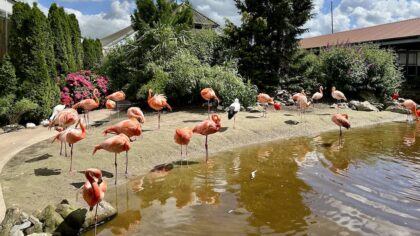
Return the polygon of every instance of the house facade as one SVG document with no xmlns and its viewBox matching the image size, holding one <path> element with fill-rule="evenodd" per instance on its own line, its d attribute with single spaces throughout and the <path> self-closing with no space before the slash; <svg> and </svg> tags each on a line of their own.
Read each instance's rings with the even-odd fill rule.
<svg viewBox="0 0 420 236">
<path fill-rule="evenodd" d="M 10 23 L 9 19 L 12 13 L 12 9 L 15 2 L 14 0 L 0 0 L 0 60 L 1 60 L 7 51 L 8 41 L 8 37 L 10 30 Z"/>
</svg>

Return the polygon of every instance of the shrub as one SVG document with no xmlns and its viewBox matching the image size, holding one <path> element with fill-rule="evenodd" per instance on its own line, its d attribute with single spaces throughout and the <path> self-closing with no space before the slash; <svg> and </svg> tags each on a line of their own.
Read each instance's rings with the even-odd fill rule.
<svg viewBox="0 0 420 236">
<path fill-rule="evenodd" d="M 9 111 L 7 115 L 8 119 L 9 119 L 9 123 L 13 124 L 18 123 L 21 119 L 22 115 L 23 115 L 26 113 L 31 112 L 37 109 L 38 108 L 38 104 L 35 103 L 28 99 L 24 98 L 20 99 L 22 100 L 17 101 Z"/>
<path fill-rule="evenodd" d="M 9 57 L 5 57 L 0 67 L 0 96 L 5 96 L 8 94 L 15 94 L 15 93 L 17 89 L 17 80 L 15 72 L 15 69 L 11 62 Z"/>
</svg>

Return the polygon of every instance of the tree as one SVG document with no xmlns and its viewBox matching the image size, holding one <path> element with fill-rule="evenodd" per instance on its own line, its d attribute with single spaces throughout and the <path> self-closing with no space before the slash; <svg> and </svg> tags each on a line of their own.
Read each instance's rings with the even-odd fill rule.
<svg viewBox="0 0 420 236">
<path fill-rule="evenodd" d="M 72 48 L 75 61 L 76 70 L 79 70 L 83 68 L 83 53 L 82 40 L 81 33 L 78 21 L 75 15 L 71 13 L 68 17 L 70 29 L 71 41 Z"/>
<path fill-rule="evenodd" d="M 311 17 L 311 11 L 313 6 L 311 0 L 235 0 L 237 7 L 242 14 L 242 24 L 238 27 L 228 21 L 224 32 L 229 36 L 226 41 L 227 46 L 233 49 L 234 56 L 238 58 L 239 66 L 239 71 L 241 75 L 252 81 L 263 91 L 269 92 L 274 90 L 277 86 L 281 84 L 281 79 L 287 76 L 290 72 L 290 64 L 298 48 L 298 36 L 307 31 L 303 26 Z"/>
<path fill-rule="evenodd" d="M 84 54 L 83 61 L 85 70 L 86 69 L 91 69 L 93 68 L 101 62 L 102 58 L 102 45 L 99 39 L 93 39 L 85 38 L 82 43 L 83 47 Z"/>
<path fill-rule="evenodd" d="M 143 35 L 144 32 L 149 28 L 156 26 L 157 24 L 161 24 L 170 25 L 175 27 L 177 31 L 184 29 L 188 29 L 192 27 L 193 21 L 193 15 L 191 7 L 187 1 L 180 5 L 179 5 L 173 0 L 158 0 L 155 2 L 152 0 L 137 0 L 136 2 L 137 8 L 131 17 L 132 21 L 132 25 L 135 30 L 139 32 L 139 36 Z"/>
<path fill-rule="evenodd" d="M 7 96 L 5 95 L 11 94 L 15 94 L 17 90 L 17 78 L 15 73 L 15 69 L 11 62 L 10 61 L 10 57 L 6 56 L 3 61 L 0 67 L 0 97 Z"/>
</svg>

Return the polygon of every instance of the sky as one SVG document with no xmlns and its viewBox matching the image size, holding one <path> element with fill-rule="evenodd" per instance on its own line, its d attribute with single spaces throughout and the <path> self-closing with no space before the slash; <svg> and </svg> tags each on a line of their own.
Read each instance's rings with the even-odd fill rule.
<svg viewBox="0 0 420 236">
<path fill-rule="evenodd" d="M 37 2 L 39 7 L 47 14 L 48 8 L 53 1 L 64 7 L 67 12 L 75 14 L 79 21 L 83 37 L 101 38 L 130 25 L 130 15 L 135 8 L 135 0 L 22 0 L 30 3 Z M 333 0 L 334 30 L 335 32 L 381 24 L 408 19 L 420 17 L 420 0 Z M 233 0 L 190 0 L 190 2 L 196 9 L 217 22 L 223 26 L 226 18 L 237 24 L 240 24 L 240 16 L 234 4 Z M 313 0 L 314 8 L 312 12 L 314 17 L 304 25 L 309 30 L 301 37 L 310 37 L 331 33 L 330 6 L 332 0 Z"/>
</svg>

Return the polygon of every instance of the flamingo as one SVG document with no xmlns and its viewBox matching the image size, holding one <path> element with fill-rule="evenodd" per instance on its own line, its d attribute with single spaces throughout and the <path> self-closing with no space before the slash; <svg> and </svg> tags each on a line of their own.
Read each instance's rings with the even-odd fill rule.
<svg viewBox="0 0 420 236">
<path fill-rule="evenodd" d="M 89 206 L 89 209 L 91 212 L 96 205 L 95 216 L 95 236 L 96 234 L 96 230 L 98 218 L 97 217 L 97 212 L 99 203 L 103 200 L 104 196 L 105 193 L 107 189 L 107 185 L 106 183 L 102 178 L 102 172 L 98 169 L 92 168 L 85 170 L 85 176 L 87 180 L 83 186 L 81 191 L 84 199 Z"/>
<path fill-rule="evenodd" d="M 347 99 L 344 94 L 343 92 L 342 94 L 342 92 L 338 90 L 337 91 L 335 86 L 334 85 L 331 89 L 331 94 L 333 98 L 337 100 L 337 114 L 338 112 L 339 107 L 338 103 L 342 100 L 347 101 Z"/>
<path fill-rule="evenodd" d="M 349 129 L 351 125 L 350 124 L 348 119 L 348 115 L 346 114 L 336 114 L 332 116 L 332 120 L 338 127 L 339 125 L 340 130 L 339 137 L 339 144 L 341 144 L 342 140 L 342 131 L 341 127 L 346 127 L 344 128 Z"/>
<path fill-rule="evenodd" d="M 80 124 L 80 129 L 72 128 L 74 129 L 69 129 L 62 131 L 58 134 L 56 136 L 53 141 L 58 140 L 62 142 L 60 143 L 67 143 L 70 145 L 71 149 L 70 153 L 71 159 L 70 168 L 69 172 L 73 171 L 72 170 L 72 162 L 73 150 L 74 144 L 82 140 L 86 137 L 86 129 L 84 124 L 79 120 L 76 126 Z M 60 151 L 60 156 L 61 154 L 61 149 Z M 67 152 L 66 155 L 67 157 Z"/>
<path fill-rule="evenodd" d="M 127 115 L 129 119 L 133 117 L 139 120 L 141 124 L 145 122 L 145 118 L 143 113 L 141 109 L 138 107 L 130 107 L 127 111 Z"/>
<path fill-rule="evenodd" d="M 234 121 L 233 128 L 235 128 L 236 116 L 234 115 L 239 112 L 241 107 L 239 101 L 239 99 L 235 98 L 234 103 L 231 104 L 229 108 L 228 114 L 228 118 L 229 120 L 233 118 L 234 118 Z"/>
<path fill-rule="evenodd" d="M 297 103 L 299 107 L 301 116 L 301 121 L 303 118 L 303 116 L 306 108 L 308 108 L 310 106 L 311 102 L 308 102 L 307 97 L 305 95 L 301 95 L 301 97 L 300 95 L 297 101 Z"/>
<path fill-rule="evenodd" d="M 50 118 L 49 117 L 49 121 L 55 120 L 54 119 L 58 113 L 59 113 L 65 109 L 66 107 L 66 105 L 62 104 L 58 104 L 60 105 L 56 105 L 53 109 L 53 112 Z"/>
<path fill-rule="evenodd" d="M 320 101 L 318 100 L 322 99 L 323 95 L 323 86 L 320 86 L 319 91 L 319 92 L 314 93 L 312 97 L 313 106 L 315 105 L 315 101 Z"/>
<path fill-rule="evenodd" d="M 107 96 L 106 95 L 106 99 L 112 100 L 112 101 L 116 102 L 116 107 L 118 111 L 118 118 L 120 113 L 119 114 L 118 102 L 124 101 L 126 98 L 126 96 L 124 92 L 122 91 L 118 91 L 116 92 L 115 92 Z"/>
<path fill-rule="evenodd" d="M 300 96 L 304 95 L 305 96 L 306 96 L 305 91 L 303 88 L 301 91 L 302 92 L 296 93 L 292 96 L 292 99 L 295 103 L 298 108 L 299 108 L 299 106 L 297 102 Z"/>
<path fill-rule="evenodd" d="M 413 100 L 409 99 L 405 100 L 403 103 L 399 104 L 401 105 L 407 109 L 411 111 L 412 116 L 413 116 L 418 120 L 419 115 L 417 109 L 417 105 Z M 408 121 L 408 117 L 407 115 L 407 119 Z"/>
<path fill-rule="evenodd" d="M 208 107 L 208 117 L 210 120 L 210 101 L 212 100 L 216 100 L 218 104 L 220 100 L 219 99 L 216 95 L 215 91 L 211 88 L 203 88 L 200 93 L 203 99 L 207 101 Z"/>
<path fill-rule="evenodd" d="M 398 92 L 394 92 L 391 96 L 391 99 L 394 100 L 398 100 L 399 96 L 399 93 Z"/>
<path fill-rule="evenodd" d="M 182 150 L 182 146 L 185 145 L 186 145 L 186 149 L 185 154 L 187 156 L 188 149 L 188 145 L 192 137 L 193 133 L 193 129 L 191 128 L 177 128 L 175 131 L 174 139 L 176 143 L 180 145 L 181 147 L 181 159 L 183 154 Z"/>
<path fill-rule="evenodd" d="M 84 113 L 85 119 L 87 122 L 87 127 L 89 127 L 90 122 L 89 115 L 89 111 L 94 109 L 98 107 L 100 103 L 98 98 L 96 94 L 100 92 L 96 89 L 93 90 L 93 95 L 94 99 L 85 99 L 73 105 L 72 108 L 75 109 L 81 108 L 84 109 Z"/>
<path fill-rule="evenodd" d="M 170 105 L 168 104 L 165 96 L 161 94 L 156 94 L 153 96 L 151 95 L 152 91 L 153 90 L 149 89 L 148 100 L 148 105 L 153 109 L 158 112 L 158 129 L 160 129 L 160 111 L 165 107 L 170 111 L 172 111 L 172 109 Z"/>
<path fill-rule="evenodd" d="M 142 132 L 141 127 L 141 125 L 138 120 L 134 117 L 131 118 L 126 120 L 124 120 L 114 125 L 107 128 L 102 134 L 106 135 L 109 133 L 120 134 L 124 134 L 129 138 L 136 136 L 140 136 Z"/>
<path fill-rule="evenodd" d="M 68 108 L 61 111 L 56 115 L 54 117 L 51 121 L 50 119 L 49 128 L 50 130 L 52 127 L 57 125 L 65 129 L 74 124 L 80 119 L 76 110 L 71 108 Z"/>
<path fill-rule="evenodd" d="M 221 118 L 219 115 L 215 114 L 214 113 L 211 117 L 211 120 L 205 120 L 195 126 L 193 130 L 193 133 L 197 133 L 205 136 L 206 137 L 205 142 L 206 158 L 206 162 L 208 162 L 208 135 L 213 134 L 219 131 L 221 127 L 220 120 L 221 122 Z"/>
<path fill-rule="evenodd" d="M 107 98 L 105 105 L 106 109 L 110 110 L 109 111 L 109 118 L 110 116 L 109 120 L 111 120 L 111 111 L 115 109 L 116 108 L 116 104 L 115 101 L 108 99 Z"/>
<path fill-rule="evenodd" d="M 260 93 L 257 97 L 257 99 L 258 103 L 262 104 L 264 107 L 263 116 L 261 117 L 267 117 L 267 109 L 268 105 L 270 105 L 274 104 L 274 102 L 272 98 L 268 95 L 264 93 Z"/>
<path fill-rule="evenodd" d="M 93 153 L 93 155 L 99 150 L 103 149 L 109 152 L 111 152 L 115 154 L 115 163 L 114 161 L 115 169 L 115 186 L 117 183 L 117 153 L 120 153 L 124 151 L 126 152 L 126 167 L 125 171 L 126 177 L 128 174 L 128 151 L 130 150 L 131 146 L 129 138 L 125 134 L 121 133 L 121 134 L 111 137 L 107 139 L 103 142 L 95 146 Z"/>
</svg>

